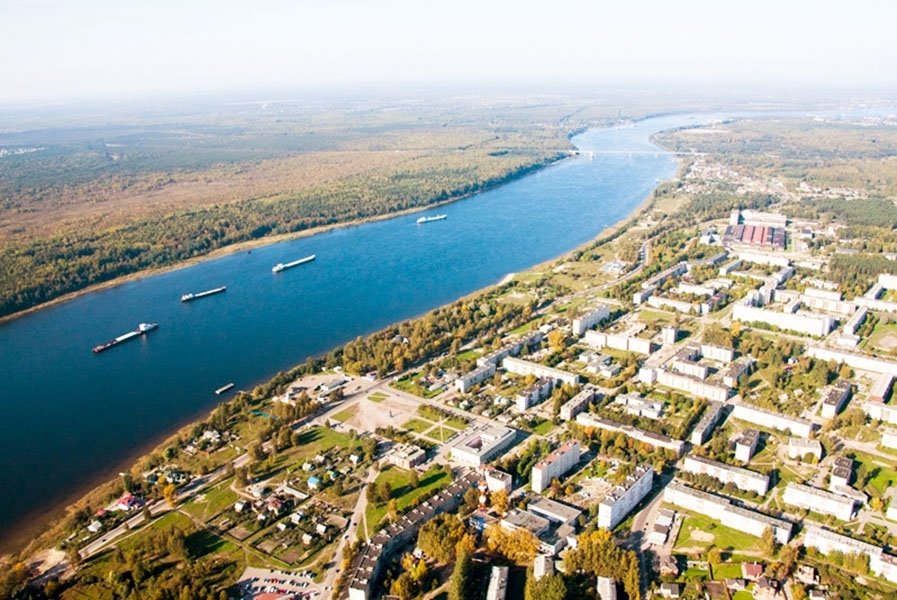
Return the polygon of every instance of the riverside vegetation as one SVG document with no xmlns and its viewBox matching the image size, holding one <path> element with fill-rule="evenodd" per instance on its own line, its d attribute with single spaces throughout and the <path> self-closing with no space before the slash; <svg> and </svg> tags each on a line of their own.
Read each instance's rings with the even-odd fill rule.
<svg viewBox="0 0 897 600">
<path fill-rule="evenodd" d="M 494 107 L 461 114 L 450 107 L 419 106 L 400 109 L 359 110 L 347 106 L 334 112 L 279 105 L 277 109 L 233 110 L 228 113 L 162 117 L 77 128 L 69 126 L 34 131 L 0 130 L 0 145 L 37 151 L 0 157 L 0 263 L 0 317 L 47 302 L 68 293 L 148 269 L 166 267 L 231 245 L 365 219 L 455 199 L 523 175 L 566 156 L 571 148 L 566 135 L 576 126 L 561 119 L 567 107 L 518 108 Z"/>
</svg>

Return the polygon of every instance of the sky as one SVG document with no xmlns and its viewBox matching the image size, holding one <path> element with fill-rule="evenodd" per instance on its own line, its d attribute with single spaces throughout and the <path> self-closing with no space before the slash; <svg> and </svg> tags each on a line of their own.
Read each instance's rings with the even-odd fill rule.
<svg viewBox="0 0 897 600">
<path fill-rule="evenodd" d="M 0 0 L 0 102 L 46 101 L 159 94 L 183 94 L 292 87 L 300 89 L 388 84 L 441 85 L 454 83 L 531 84 L 749 85 L 804 84 L 888 88 L 897 85 L 897 55 L 890 37 L 897 18 L 897 1 L 717 0 L 638 0 L 622 2 L 559 0 L 173 0 Z"/>
</svg>

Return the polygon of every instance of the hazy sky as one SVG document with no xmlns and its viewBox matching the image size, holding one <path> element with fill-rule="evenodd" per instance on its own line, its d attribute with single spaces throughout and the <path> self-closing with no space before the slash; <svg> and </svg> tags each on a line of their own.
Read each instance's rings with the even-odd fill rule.
<svg viewBox="0 0 897 600">
<path fill-rule="evenodd" d="M 387 82 L 583 83 L 688 81 L 857 84 L 890 87 L 897 81 L 897 54 L 892 37 L 897 17 L 897 1 L 640 0 L 622 2 L 555 0 L 435 0 L 0 0 L 0 102 L 156 93 L 262 89 L 277 86 L 321 86 Z"/>
</svg>

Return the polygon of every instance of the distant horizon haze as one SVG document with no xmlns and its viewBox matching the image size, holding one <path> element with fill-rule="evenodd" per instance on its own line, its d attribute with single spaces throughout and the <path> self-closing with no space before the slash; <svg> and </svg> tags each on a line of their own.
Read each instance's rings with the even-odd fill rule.
<svg viewBox="0 0 897 600">
<path fill-rule="evenodd" d="M 0 0 L 0 104 L 11 105 L 96 99 L 120 99 L 158 95 L 194 95 L 280 89 L 349 89 L 387 86 L 434 88 L 457 85 L 502 87 L 643 86 L 677 89 L 688 87 L 801 88 L 892 91 L 897 87 L 897 55 L 891 47 L 891 24 L 897 21 L 897 3 L 870 0 L 851 2 L 797 0 L 785 3 L 761 0 L 747 4 L 689 0 L 673 3 L 654 0 L 620 3 L 561 0 L 550 4 L 531 0 L 482 2 L 422 3 L 409 0 L 309 2 L 305 1 L 265 0 L 249 5 L 231 0 L 138 0 L 131 2 L 92 0 L 70 3 L 59 0 Z"/>
</svg>

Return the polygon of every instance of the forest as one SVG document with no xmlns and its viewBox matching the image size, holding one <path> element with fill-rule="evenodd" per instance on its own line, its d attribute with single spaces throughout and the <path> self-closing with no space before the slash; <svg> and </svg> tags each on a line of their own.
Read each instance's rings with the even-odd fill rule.
<svg viewBox="0 0 897 600">
<path fill-rule="evenodd" d="M 571 123 L 561 122 L 564 106 L 545 109 L 483 110 L 461 115 L 445 108 L 423 107 L 408 110 L 276 111 L 253 114 L 194 116 L 116 125 L 0 133 L 0 147 L 34 147 L 39 151 L 0 157 L 0 284 L 0 317 L 26 309 L 89 286 L 146 270 L 166 267 L 235 244 L 369 218 L 455 199 L 495 186 L 568 156 Z"/>
</svg>

